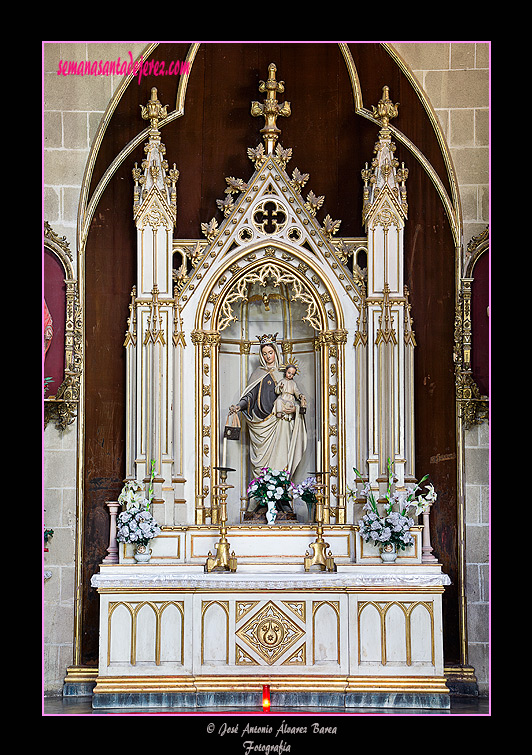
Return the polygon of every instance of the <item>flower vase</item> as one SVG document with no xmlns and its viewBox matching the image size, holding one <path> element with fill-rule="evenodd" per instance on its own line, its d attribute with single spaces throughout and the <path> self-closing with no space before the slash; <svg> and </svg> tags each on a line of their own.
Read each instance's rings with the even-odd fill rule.
<svg viewBox="0 0 532 755">
<path fill-rule="evenodd" d="M 268 508 L 266 514 L 266 518 L 268 525 L 272 525 L 275 521 L 276 516 L 277 514 L 277 510 L 274 503 L 270 500 L 268 503 Z"/>
<path fill-rule="evenodd" d="M 394 543 L 389 542 L 382 545 L 380 551 L 380 556 L 381 560 L 385 563 L 392 563 L 396 561 L 397 557 L 397 551 L 396 547 Z"/>
<path fill-rule="evenodd" d="M 141 544 L 137 545 L 135 551 L 134 556 L 135 560 L 139 563 L 146 563 L 150 561 L 152 553 L 149 547 L 149 543 L 147 544 Z"/>
</svg>

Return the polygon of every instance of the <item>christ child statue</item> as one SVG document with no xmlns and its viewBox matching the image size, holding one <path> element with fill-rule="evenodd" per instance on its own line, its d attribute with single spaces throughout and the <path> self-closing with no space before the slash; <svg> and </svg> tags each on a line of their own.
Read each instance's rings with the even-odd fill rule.
<svg viewBox="0 0 532 755">
<path fill-rule="evenodd" d="M 284 373 L 284 377 L 277 385 L 275 389 L 276 393 L 279 394 L 274 404 L 274 410 L 276 417 L 288 420 L 292 419 L 297 410 L 296 403 L 296 399 L 300 402 L 302 411 L 300 412 L 304 415 L 306 408 L 306 398 L 299 390 L 294 378 L 297 372 L 297 367 L 292 364 L 288 364 L 285 369 Z"/>
</svg>

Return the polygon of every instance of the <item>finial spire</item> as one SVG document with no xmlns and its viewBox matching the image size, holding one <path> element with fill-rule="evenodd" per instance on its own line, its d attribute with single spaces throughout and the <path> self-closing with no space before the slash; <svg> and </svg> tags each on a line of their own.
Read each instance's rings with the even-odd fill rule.
<svg viewBox="0 0 532 755">
<path fill-rule="evenodd" d="M 143 119 L 150 120 L 151 130 L 158 131 L 158 122 L 167 116 L 167 106 L 162 106 L 157 96 L 157 90 L 154 86 L 151 90 L 151 97 L 146 106 L 139 105 L 142 109 L 141 114 Z"/>
<path fill-rule="evenodd" d="M 253 101 L 251 107 L 251 114 L 254 116 L 263 116 L 265 119 L 265 125 L 261 130 L 267 149 L 267 154 L 272 154 L 278 136 L 281 132 L 276 123 L 278 117 L 283 116 L 288 117 L 291 113 L 290 101 L 279 104 L 276 98 L 276 93 L 284 93 L 284 81 L 276 81 L 276 74 L 277 68 L 275 64 L 271 63 L 268 68 L 268 78 L 266 82 L 260 80 L 259 87 L 259 92 L 266 92 L 266 98 L 263 103 Z"/>
<path fill-rule="evenodd" d="M 134 211 L 138 211 L 154 184 L 159 189 L 175 219 L 176 205 L 176 184 L 179 177 L 179 173 L 174 162 L 173 168 L 169 168 L 168 162 L 164 158 L 166 151 L 166 147 L 161 141 L 161 133 L 159 129 L 159 122 L 167 116 L 167 106 L 162 106 L 157 95 L 157 90 L 154 86 L 151 90 L 151 97 L 146 106 L 140 105 L 142 118 L 150 121 L 150 128 L 148 132 L 148 142 L 143 146 L 147 158 L 142 161 L 140 169 L 136 162 L 132 172 L 135 183 L 134 192 Z"/>
<path fill-rule="evenodd" d="M 381 122 L 383 129 L 388 129 L 389 121 L 393 118 L 397 117 L 399 103 L 393 104 L 389 97 L 389 87 L 384 85 L 382 97 L 378 102 L 377 107 L 372 106 L 373 114 Z"/>
</svg>

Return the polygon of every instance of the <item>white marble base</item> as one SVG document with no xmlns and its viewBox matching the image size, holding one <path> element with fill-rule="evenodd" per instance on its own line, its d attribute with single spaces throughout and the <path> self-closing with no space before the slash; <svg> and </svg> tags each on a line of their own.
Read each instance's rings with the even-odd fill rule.
<svg viewBox="0 0 532 755">
<path fill-rule="evenodd" d="M 91 581 L 100 594 L 100 647 L 99 672 L 94 697 L 100 707 L 122 695 L 131 701 L 133 692 L 146 703 L 146 695 L 181 695 L 184 700 L 199 694 L 256 693 L 264 682 L 279 694 L 311 694 L 317 691 L 339 695 L 385 695 L 420 695 L 425 701 L 435 694 L 438 701 L 449 696 L 443 676 L 441 597 L 449 578 L 441 572 L 441 565 L 340 565 L 336 573 L 305 573 L 302 566 L 288 565 L 274 571 L 243 565 L 234 573 L 204 573 L 201 567 L 151 564 L 141 565 L 103 565 Z"/>
</svg>

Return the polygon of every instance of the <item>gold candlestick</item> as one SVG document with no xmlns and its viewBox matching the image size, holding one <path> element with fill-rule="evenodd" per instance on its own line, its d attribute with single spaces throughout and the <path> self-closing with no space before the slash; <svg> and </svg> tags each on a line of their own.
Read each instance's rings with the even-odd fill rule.
<svg viewBox="0 0 532 755">
<path fill-rule="evenodd" d="M 313 555 L 307 550 L 304 559 L 304 567 L 305 571 L 325 571 L 336 572 L 337 568 L 330 548 L 329 543 L 325 542 L 323 536 L 323 519 L 324 515 L 323 490 L 327 486 L 321 480 L 321 475 L 327 473 L 315 472 L 316 480 L 316 516 L 317 526 L 316 530 L 317 538 L 309 547 L 313 549 Z"/>
<path fill-rule="evenodd" d="M 220 525 L 220 539 L 216 545 L 216 555 L 213 555 L 210 550 L 204 567 L 204 572 L 221 571 L 228 571 L 235 572 L 237 568 L 237 560 L 234 551 L 230 554 L 230 545 L 227 539 L 227 512 L 226 508 L 227 490 L 234 487 L 226 482 L 227 478 L 227 472 L 236 470 L 223 466 L 225 467 L 214 467 L 220 471 L 221 484 L 214 486 L 216 498 L 220 500 L 217 506 L 219 511 Z"/>
</svg>

